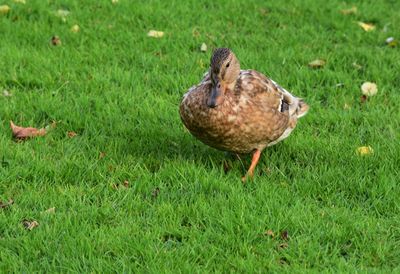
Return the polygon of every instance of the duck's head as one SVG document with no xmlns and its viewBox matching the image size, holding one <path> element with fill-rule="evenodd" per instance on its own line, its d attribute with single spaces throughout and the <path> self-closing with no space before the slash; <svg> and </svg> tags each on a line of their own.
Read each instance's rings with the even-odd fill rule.
<svg viewBox="0 0 400 274">
<path fill-rule="evenodd" d="M 225 95 L 228 90 L 233 90 L 240 72 L 240 66 L 239 62 L 234 54 L 230 49 L 226 48 L 217 48 L 213 53 L 210 63 L 210 76 L 212 84 L 211 92 L 207 102 L 208 107 L 214 108 L 223 103 Z"/>
</svg>

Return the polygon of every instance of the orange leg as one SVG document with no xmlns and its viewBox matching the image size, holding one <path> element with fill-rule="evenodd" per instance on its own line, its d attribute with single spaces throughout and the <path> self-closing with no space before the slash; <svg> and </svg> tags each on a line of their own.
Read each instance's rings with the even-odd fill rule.
<svg viewBox="0 0 400 274">
<path fill-rule="evenodd" d="M 252 161 L 250 166 L 245 176 L 242 177 L 242 181 L 245 182 L 247 178 L 248 177 L 253 178 L 254 172 L 254 170 L 258 162 L 261 155 L 261 150 L 259 150 L 257 149 L 253 154 Z"/>
</svg>

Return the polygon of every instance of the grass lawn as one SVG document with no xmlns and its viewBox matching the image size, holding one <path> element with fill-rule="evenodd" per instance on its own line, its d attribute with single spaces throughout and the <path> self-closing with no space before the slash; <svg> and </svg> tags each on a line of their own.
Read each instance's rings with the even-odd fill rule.
<svg viewBox="0 0 400 274">
<path fill-rule="evenodd" d="M 12 197 L 14 204 L 0 210 L 0 272 L 153 272 L 298 272 L 302 271 L 355 272 L 400 272 L 400 193 L 399 178 L 400 156 L 400 45 L 391 49 L 384 41 L 391 36 L 400 39 L 400 2 L 396 0 L 366 1 L 319 1 L 315 0 L 265 1 L 246 0 L 224 1 L 135 1 L 121 0 L 115 4 L 110 1 L 26 0 L 26 4 L 5 0 L 0 5 L 9 5 L 10 12 L 0 15 L 0 200 L 4 202 Z M 200 80 L 208 66 L 212 48 L 227 46 L 235 52 L 243 68 L 253 68 L 266 74 L 311 105 L 310 112 L 300 122 L 290 138 L 263 153 L 254 181 L 244 186 L 240 180 L 250 161 L 249 155 L 240 161 L 200 143 L 185 130 L 179 118 L 178 107 L 183 93 Z M 46 136 L 19 142 L 13 141 L 9 124 L 10 119 L 20 126 L 44 127 L 56 122 Z M 360 86 L 367 81 L 378 83 L 378 94 L 362 103 Z M 327 60 L 324 68 L 312 69 L 306 64 L 315 59 Z M 375 153 L 365 156 L 356 155 L 359 146 L 371 146 Z M 358 25 L 358 21 L 375 24 L 376 29 L 367 33 Z M 22 224 L 24 219 L 38 222 L 39 226 L 29 231 Z M 147 37 L 147 32 L 152 29 L 166 32 L 162 38 Z M 49 42 L 53 35 L 59 35 L 62 44 L 54 47 Z M 357 6 L 357 13 L 344 15 L 341 10 Z M 56 15 L 58 9 L 70 11 L 64 20 Z M 203 42 L 208 45 L 207 53 L 198 50 Z M 77 23 L 81 30 L 75 33 L 70 30 Z M 72 131 L 78 134 L 72 138 L 67 135 Z M 269 229 L 275 236 L 265 235 Z M 6 89 L 12 96 L 3 96 Z M 54 207 L 56 212 L 45 211 Z"/>
</svg>

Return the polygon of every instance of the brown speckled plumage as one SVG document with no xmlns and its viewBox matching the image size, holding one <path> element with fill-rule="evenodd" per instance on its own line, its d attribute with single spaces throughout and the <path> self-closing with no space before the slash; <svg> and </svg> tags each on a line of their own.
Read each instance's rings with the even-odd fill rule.
<svg viewBox="0 0 400 274">
<path fill-rule="evenodd" d="M 215 107 L 209 107 L 206 101 L 210 98 L 214 83 L 211 78 L 223 83 L 220 72 L 213 71 L 213 64 L 221 67 L 228 58 L 236 58 L 230 50 L 222 49 L 223 55 L 211 57 L 211 68 L 199 84 L 193 87 L 185 94 L 180 107 L 180 116 L 187 129 L 197 138 L 206 144 L 218 149 L 238 153 L 249 153 L 256 150 L 262 151 L 266 147 L 274 144 L 286 138 L 295 127 L 297 123 L 297 118 L 302 116 L 308 111 L 308 106 L 300 99 L 294 96 L 271 80 L 262 74 L 254 70 L 242 70 L 238 67 L 237 76 L 233 83 L 225 83 L 232 88 L 224 89 L 222 103 Z M 225 69 L 227 74 L 236 72 Z"/>
</svg>

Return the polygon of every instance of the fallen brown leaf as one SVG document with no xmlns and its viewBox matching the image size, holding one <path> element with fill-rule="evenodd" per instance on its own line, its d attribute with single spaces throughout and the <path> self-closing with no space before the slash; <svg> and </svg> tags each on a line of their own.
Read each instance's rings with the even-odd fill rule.
<svg viewBox="0 0 400 274">
<path fill-rule="evenodd" d="M 357 12 L 357 7 L 355 6 L 352 7 L 348 9 L 345 9 L 341 10 L 341 13 L 345 15 L 354 14 L 358 13 Z"/>
<path fill-rule="evenodd" d="M 106 155 L 106 153 L 104 152 L 100 152 L 99 157 L 99 159 L 103 159 Z"/>
<path fill-rule="evenodd" d="M 311 61 L 308 65 L 309 67 L 314 68 L 322 68 L 326 63 L 326 61 L 321 59 L 317 59 L 313 61 Z"/>
<path fill-rule="evenodd" d="M 69 131 L 67 134 L 69 138 L 73 138 L 77 136 L 77 133 L 73 131 Z"/>
<path fill-rule="evenodd" d="M 10 206 L 15 202 L 11 199 L 10 199 L 6 202 L 4 202 L 0 201 L 0 209 L 3 209 L 8 207 Z"/>
<path fill-rule="evenodd" d="M 127 180 L 125 180 L 122 184 L 118 183 L 114 183 L 110 186 L 114 189 L 117 190 L 121 189 L 125 189 L 129 188 L 129 181 Z"/>
<path fill-rule="evenodd" d="M 362 95 L 360 98 L 360 100 L 361 104 L 365 103 L 367 101 L 368 97 L 366 95 Z"/>
<path fill-rule="evenodd" d="M 270 229 L 266 231 L 265 230 L 264 235 L 269 236 L 272 238 L 274 238 L 275 235 L 274 232 Z"/>
<path fill-rule="evenodd" d="M 30 231 L 34 229 L 35 227 L 39 226 L 39 223 L 35 220 L 29 221 L 31 220 L 23 220 L 23 222 L 22 223 L 25 228 Z"/>
<path fill-rule="evenodd" d="M 280 235 L 282 240 L 288 241 L 287 240 L 289 239 L 288 232 L 289 231 L 285 230 L 283 232 L 282 230 Z"/>
<path fill-rule="evenodd" d="M 279 249 L 286 249 L 288 247 L 288 243 L 284 242 L 285 243 L 280 243 L 278 246 Z"/>
<path fill-rule="evenodd" d="M 360 27 L 364 29 L 364 31 L 369 32 L 374 30 L 375 28 L 376 27 L 372 24 L 366 23 L 360 21 L 356 23 L 360 26 Z"/>
<path fill-rule="evenodd" d="M 54 46 L 60 46 L 62 44 L 61 39 L 57 36 L 53 36 L 51 40 L 51 44 Z"/>
<path fill-rule="evenodd" d="M 32 137 L 43 136 L 46 134 L 46 130 L 44 128 L 40 129 L 35 128 L 31 127 L 24 128 L 24 127 L 17 126 L 11 121 L 10 120 L 10 124 L 14 138 L 21 140 L 28 139 L 26 138 Z"/>
</svg>

